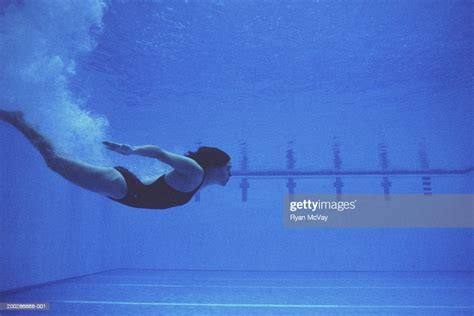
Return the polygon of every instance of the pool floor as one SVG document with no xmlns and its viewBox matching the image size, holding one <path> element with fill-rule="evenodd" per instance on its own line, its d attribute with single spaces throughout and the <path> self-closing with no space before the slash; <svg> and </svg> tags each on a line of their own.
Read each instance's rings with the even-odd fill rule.
<svg viewBox="0 0 474 316">
<path fill-rule="evenodd" d="M 17 290 L 0 293 L 0 303 L 49 303 L 49 311 L 0 311 L 0 315 L 169 315 L 474 315 L 474 272 L 285 272 L 241 271 L 197 271 L 117 269 Z"/>
</svg>

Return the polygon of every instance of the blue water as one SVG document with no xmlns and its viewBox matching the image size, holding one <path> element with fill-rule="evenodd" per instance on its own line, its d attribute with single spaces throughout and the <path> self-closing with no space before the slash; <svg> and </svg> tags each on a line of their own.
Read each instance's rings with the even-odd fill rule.
<svg viewBox="0 0 474 316">
<path fill-rule="evenodd" d="M 100 166 L 124 165 L 145 180 L 170 170 L 169 166 L 149 158 L 120 156 L 107 151 L 100 145 L 104 139 L 136 145 L 154 144 L 179 155 L 203 145 L 219 147 L 231 155 L 234 176 L 226 187 L 207 187 L 186 206 L 163 211 L 138 210 L 126 207 L 74 186 L 48 169 L 34 148 L 14 129 L 0 121 L 0 292 L 115 269 L 192 271 L 200 270 L 219 275 L 219 271 L 281 271 L 272 282 L 291 288 L 284 271 L 338 271 L 350 280 L 354 271 L 388 273 L 375 278 L 383 283 L 399 270 L 411 273 L 440 272 L 465 273 L 472 279 L 474 242 L 472 228 L 444 228 L 290 229 L 283 227 L 282 202 L 291 185 L 284 171 L 323 172 L 312 177 L 293 177 L 295 193 L 333 193 L 341 180 L 343 192 L 435 194 L 448 193 L 473 194 L 473 98 L 472 1 L 243 1 L 205 0 L 162 1 L 94 0 L 52 2 L 45 0 L 0 0 L 0 108 L 24 110 L 27 119 L 56 145 L 61 154 Z M 288 302 L 266 292 L 257 303 L 237 290 L 226 293 L 225 297 L 194 294 L 185 303 L 275 304 Z M 464 307 L 454 311 L 468 313 L 474 305 L 468 298 L 473 286 L 462 286 L 449 304 Z M 30 295 L 43 301 L 83 301 L 85 291 L 71 289 L 66 297 Z M 371 292 L 364 304 L 382 305 L 392 294 L 378 296 Z M 147 303 L 177 302 L 159 293 Z M 308 300 L 307 305 L 332 305 L 328 300 Z M 70 305 L 65 310 L 76 314 L 92 313 Z M 220 311 L 195 309 L 188 313 L 212 314 Z M 327 173 L 335 170 L 345 173 L 339 180 Z M 130 302 L 144 302 L 145 297 L 140 292 Z M 413 297 L 409 304 L 429 306 Z M 234 285 L 247 284 L 245 278 L 237 277 Z M 426 295 L 444 306 L 435 293 Z M 448 288 L 450 283 L 441 278 L 438 283 Z M 380 171 L 393 171 L 385 180 Z M 346 296 L 341 294 L 334 302 L 342 302 Z M 244 195 L 244 179 L 250 184 Z M 254 313 L 271 314 L 259 308 Z M 107 304 L 95 310 L 107 311 Z M 282 313 L 299 314 L 292 309 Z M 173 315 L 172 309 L 160 312 Z"/>
</svg>

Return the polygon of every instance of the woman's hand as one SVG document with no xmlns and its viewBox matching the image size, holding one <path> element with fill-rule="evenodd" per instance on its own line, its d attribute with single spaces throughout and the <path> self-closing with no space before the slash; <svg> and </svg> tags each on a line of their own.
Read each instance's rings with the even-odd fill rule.
<svg viewBox="0 0 474 316">
<path fill-rule="evenodd" d="M 107 141 L 103 141 L 102 143 L 106 146 L 107 149 L 124 155 L 129 155 L 133 153 L 133 147 L 130 146 L 125 144 L 120 144 Z"/>
</svg>

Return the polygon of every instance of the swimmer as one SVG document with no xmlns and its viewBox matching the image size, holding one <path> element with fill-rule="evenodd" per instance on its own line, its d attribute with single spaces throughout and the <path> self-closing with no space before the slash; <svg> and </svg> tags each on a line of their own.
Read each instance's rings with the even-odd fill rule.
<svg viewBox="0 0 474 316">
<path fill-rule="evenodd" d="M 71 182 L 87 190 L 101 194 L 119 203 L 135 208 L 164 209 L 182 205 L 188 202 L 196 192 L 206 186 L 213 185 L 225 186 L 231 175 L 231 164 L 230 157 L 223 151 L 214 147 L 201 147 L 195 152 L 188 151 L 185 155 L 181 155 L 169 152 L 153 145 L 139 146 L 133 146 L 106 141 L 102 144 L 109 150 L 124 155 L 138 155 L 157 159 L 169 165 L 173 168 L 170 172 L 162 175 L 153 182 L 148 184 L 143 183 L 138 177 L 122 166 L 112 167 L 102 167 L 90 165 L 83 162 L 60 156 L 55 151 L 50 141 L 34 129 L 24 118 L 22 112 L 0 110 L 0 119 L 9 123 L 22 133 L 41 154 L 49 168 Z"/>
</svg>

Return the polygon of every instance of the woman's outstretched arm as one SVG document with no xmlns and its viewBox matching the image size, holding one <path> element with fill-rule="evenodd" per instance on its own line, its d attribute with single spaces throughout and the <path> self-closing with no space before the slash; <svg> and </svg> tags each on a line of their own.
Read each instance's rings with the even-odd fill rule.
<svg viewBox="0 0 474 316">
<path fill-rule="evenodd" d="M 148 157 L 157 159 L 169 165 L 179 172 L 184 174 L 193 176 L 197 173 L 202 173 L 203 170 L 196 161 L 185 156 L 169 152 L 164 150 L 157 146 L 151 145 L 137 146 L 133 146 L 105 141 L 103 143 L 107 149 L 126 155 L 136 155 Z"/>
</svg>

